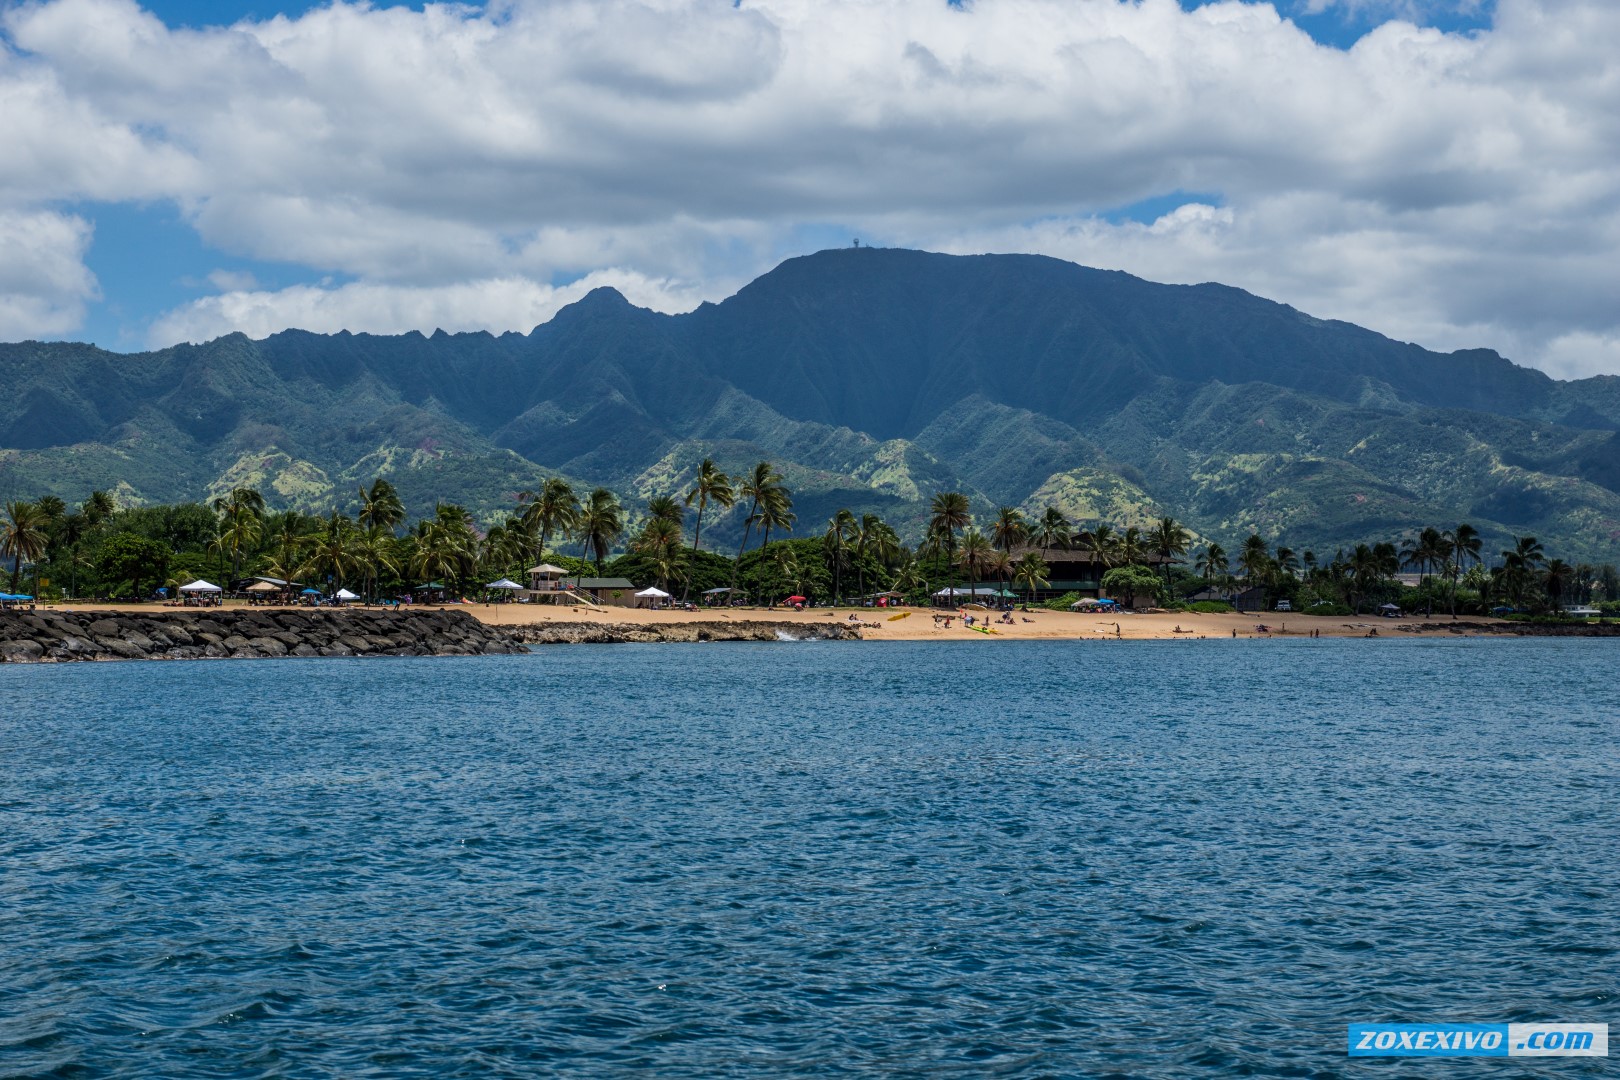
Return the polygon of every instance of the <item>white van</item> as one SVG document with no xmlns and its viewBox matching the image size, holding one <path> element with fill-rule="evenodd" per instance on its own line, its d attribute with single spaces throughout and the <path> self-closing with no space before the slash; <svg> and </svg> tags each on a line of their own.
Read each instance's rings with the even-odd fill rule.
<svg viewBox="0 0 1620 1080">
<path fill-rule="evenodd" d="M 1275 607 L 1275 611 L 1280 612 L 1292 612 L 1291 602 L 1287 599 L 1283 599 L 1278 601 Z"/>
</svg>

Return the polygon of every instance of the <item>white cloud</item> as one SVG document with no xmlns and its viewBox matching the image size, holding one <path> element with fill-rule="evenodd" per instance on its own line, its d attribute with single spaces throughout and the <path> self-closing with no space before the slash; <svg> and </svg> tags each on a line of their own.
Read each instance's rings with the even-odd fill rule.
<svg viewBox="0 0 1620 1080">
<path fill-rule="evenodd" d="M 80 217 L 50 212 L 0 212 L 0 315 L 0 340 L 54 336 L 69 332 L 82 323 L 87 303 L 99 295 L 96 280 L 82 262 L 92 234 L 91 225 Z"/>
<path fill-rule="evenodd" d="M 635 305 L 665 312 L 687 310 L 703 299 L 678 284 L 621 271 L 597 271 L 566 286 L 554 287 L 517 277 L 472 281 L 437 287 L 409 286 L 356 282 L 333 287 L 300 285 L 280 290 L 237 290 L 205 298 L 165 315 L 150 330 L 153 347 L 180 341 L 206 341 L 237 330 L 257 339 L 292 327 L 320 332 L 348 331 L 394 334 L 417 330 L 525 332 L 550 319 L 559 309 L 599 287 L 614 287 Z"/>
<path fill-rule="evenodd" d="M 37 213 L 55 201 L 172 198 L 208 243 L 226 252 L 359 279 L 343 288 L 230 288 L 156 322 L 156 334 L 352 317 L 365 326 L 520 326 L 551 303 L 551 282 L 610 272 L 692 301 L 766 269 L 803 226 L 846 226 L 871 239 L 958 250 L 1038 250 L 1169 280 L 1220 280 L 1438 347 L 1484 344 L 1552 367 L 1572 342 L 1620 336 L 1611 288 L 1620 269 L 1620 6 L 1608 0 L 1499 0 L 1491 31 L 1461 36 L 1389 21 L 1345 51 L 1318 45 L 1268 4 L 1221 2 L 1186 12 L 1173 0 L 994 0 L 956 8 L 937 0 L 511 0 L 475 7 L 382 8 L 339 2 L 301 16 L 199 31 L 171 30 L 128 0 L 49 0 L 12 9 L 0 24 L 0 208 Z M 1108 225 L 1096 213 L 1178 190 L 1218 193 L 1220 210 L 1188 208 L 1151 225 Z M 1471 0 L 1285 0 L 1283 13 L 1333 8 L 1378 18 L 1468 8 Z"/>
</svg>

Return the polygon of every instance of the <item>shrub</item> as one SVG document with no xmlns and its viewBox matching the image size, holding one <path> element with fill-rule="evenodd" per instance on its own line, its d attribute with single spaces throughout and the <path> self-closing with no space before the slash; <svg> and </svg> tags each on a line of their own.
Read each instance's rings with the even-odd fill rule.
<svg viewBox="0 0 1620 1080">
<path fill-rule="evenodd" d="M 1045 601 L 1040 606 L 1048 610 L 1061 611 L 1066 611 L 1075 603 L 1083 598 L 1080 593 L 1071 591 L 1059 597 Z"/>
<path fill-rule="evenodd" d="M 1191 603 L 1187 606 L 1187 610 L 1196 613 L 1222 614 L 1234 612 L 1234 608 L 1231 604 L 1221 601 L 1204 600 Z"/>
<path fill-rule="evenodd" d="M 1354 610 L 1346 605 L 1324 601 L 1312 605 L 1304 610 L 1302 614 L 1317 616 L 1326 616 L 1341 617 L 1355 615 Z"/>
</svg>

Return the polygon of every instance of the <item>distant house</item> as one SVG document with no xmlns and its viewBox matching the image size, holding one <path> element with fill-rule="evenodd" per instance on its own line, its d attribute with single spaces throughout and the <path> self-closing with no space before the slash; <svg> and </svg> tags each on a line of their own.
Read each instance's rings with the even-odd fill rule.
<svg viewBox="0 0 1620 1080">
<path fill-rule="evenodd" d="M 1253 586 L 1232 594 L 1227 600 L 1239 611 L 1252 612 L 1265 610 L 1265 590 L 1259 586 Z"/>
<path fill-rule="evenodd" d="M 1055 598 L 1070 593 L 1077 593 L 1084 597 L 1101 597 L 1101 579 L 1109 568 L 1095 551 L 1086 549 L 1041 548 L 1036 545 L 1014 548 L 1010 554 L 1015 562 L 1031 552 L 1039 556 L 1047 563 L 1049 584 L 1028 598 L 1037 601 Z M 1158 571 L 1168 562 L 1175 562 L 1156 553 L 1141 556 L 1140 563 Z M 1127 602 L 1138 598 L 1118 598 Z"/>
<path fill-rule="evenodd" d="M 563 580 L 564 587 L 590 596 L 593 602 L 602 605 L 633 607 L 636 603 L 635 593 L 636 587 L 629 579 L 614 577 L 576 577 Z"/>
</svg>

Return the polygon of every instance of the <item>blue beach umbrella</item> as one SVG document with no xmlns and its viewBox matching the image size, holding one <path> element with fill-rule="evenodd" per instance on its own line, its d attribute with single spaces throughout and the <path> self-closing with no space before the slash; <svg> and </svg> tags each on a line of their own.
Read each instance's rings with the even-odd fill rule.
<svg viewBox="0 0 1620 1080">
<path fill-rule="evenodd" d="M 319 590 L 312 588 L 306 588 L 302 591 L 302 595 L 320 595 Z"/>
</svg>

